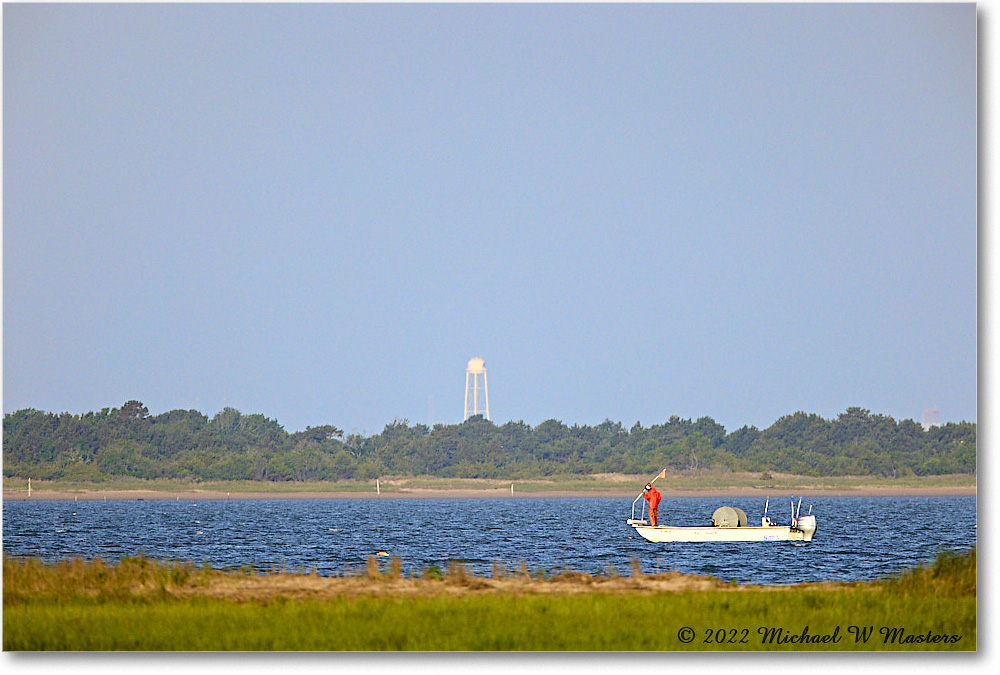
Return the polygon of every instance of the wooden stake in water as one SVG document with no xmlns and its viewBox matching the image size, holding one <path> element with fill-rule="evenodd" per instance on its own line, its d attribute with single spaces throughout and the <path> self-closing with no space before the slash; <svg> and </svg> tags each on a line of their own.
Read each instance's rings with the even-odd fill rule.
<svg viewBox="0 0 1000 675">
<path fill-rule="evenodd" d="M 513 497 L 514 493 L 514 483 L 512 483 L 511 486 L 511 494 Z"/>
<path fill-rule="evenodd" d="M 29 477 L 28 482 L 28 484 L 27 493 L 29 499 L 31 495 L 31 480 Z"/>
<path fill-rule="evenodd" d="M 380 495 L 380 489 L 379 480 L 377 477 L 376 482 L 377 494 Z"/>
</svg>

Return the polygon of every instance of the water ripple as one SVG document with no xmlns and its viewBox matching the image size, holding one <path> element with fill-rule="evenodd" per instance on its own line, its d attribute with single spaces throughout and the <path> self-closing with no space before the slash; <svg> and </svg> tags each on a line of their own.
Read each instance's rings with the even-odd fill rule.
<svg viewBox="0 0 1000 675">
<path fill-rule="evenodd" d="M 220 567 L 251 565 L 259 569 L 306 567 L 327 575 L 364 567 L 368 557 L 382 550 L 400 558 L 408 575 L 434 565 L 445 570 L 449 562 L 460 561 L 478 574 L 490 574 L 495 562 L 513 571 L 523 562 L 532 572 L 571 569 L 593 573 L 628 572 L 635 560 L 644 572 L 675 570 L 686 573 L 709 574 L 742 583 L 778 584 L 825 580 L 850 581 L 877 578 L 932 559 L 941 549 L 968 550 L 976 543 L 976 497 L 818 497 L 811 500 L 820 529 L 811 543 L 650 543 L 638 537 L 625 523 L 632 501 L 610 498 L 492 499 L 265 500 L 188 502 L 168 501 L 8 502 L 3 505 L 3 550 L 8 555 L 37 555 L 49 560 L 78 555 L 112 560 L 141 552 L 154 558 L 188 560 Z M 660 520 L 690 524 L 703 523 L 720 504 L 738 506 L 757 522 L 763 504 L 753 499 L 684 498 L 661 501 Z M 772 505 L 770 516 L 781 523 L 782 511 Z"/>
</svg>

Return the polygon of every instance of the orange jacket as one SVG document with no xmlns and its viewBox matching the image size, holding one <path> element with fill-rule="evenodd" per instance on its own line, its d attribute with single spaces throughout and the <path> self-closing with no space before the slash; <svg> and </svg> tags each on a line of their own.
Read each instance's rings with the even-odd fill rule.
<svg viewBox="0 0 1000 675">
<path fill-rule="evenodd" d="M 654 487 L 647 492 L 644 492 L 643 496 L 649 503 L 649 507 L 652 511 L 652 509 L 656 509 L 661 498 L 660 494 Z"/>
</svg>

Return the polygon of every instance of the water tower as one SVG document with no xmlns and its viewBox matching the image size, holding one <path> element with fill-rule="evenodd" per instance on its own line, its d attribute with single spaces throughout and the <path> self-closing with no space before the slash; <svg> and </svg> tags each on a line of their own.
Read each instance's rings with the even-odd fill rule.
<svg viewBox="0 0 1000 675">
<path fill-rule="evenodd" d="M 490 420 L 488 398 L 487 377 L 483 359 L 477 357 L 470 360 L 467 364 L 463 421 L 474 415 L 484 415 L 486 420 Z M 480 389 L 482 393 L 483 408 L 480 408 Z M 472 403 L 470 408 L 470 391 L 472 395 Z M 470 390 L 470 376 L 472 385 Z M 480 387 L 480 375 L 482 380 Z"/>
</svg>

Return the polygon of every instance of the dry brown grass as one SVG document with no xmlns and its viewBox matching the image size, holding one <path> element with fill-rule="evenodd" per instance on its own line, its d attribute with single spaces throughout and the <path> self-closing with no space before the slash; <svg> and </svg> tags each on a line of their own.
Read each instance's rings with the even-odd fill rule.
<svg viewBox="0 0 1000 675">
<path fill-rule="evenodd" d="M 356 576 L 342 577 L 323 577 L 292 574 L 243 577 L 221 574 L 208 578 L 204 584 L 189 584 L 171 589 L 171 593 L 179 597 L 208 597 L 233 600 L 266 602 L 281 597 L 292 599 L 326 599 L 368 596 L 423 597 L 438 595 L 498 594 L 519 595 L 535 594 L 634 593 L 672 592 L 738 588 L 714 578 L 670 572 L 639 577 L 597 577 L 579 572 L 567 572 L 545 579 L 530 578 L 520 574 L 498 578 L 476 576 L 458 566 L 441 580 L 420 578 Z"/>
<path fill-rule="evenodd" d="M 620 576 L 612 570 L 598 576 L 568 569 L 550 574 L 537 573 L 533 576 L 523 562 L 513 571 L 499 564 L 494 565 L 492 576 L 477 576 L 465 565 L 452 561 L 445 572 L 426 570 L 421 574 L 408 577 L 401 573 L 402 561 L 394 557 L 384 566 L 371 555 L 362 569 L 346 569 L 342 575 L 322 576 L 306 569 L 259 571 L 249 567 L 226 570 L 197 568 L 189 563 L 163 562 L 137 557 L 110 564 L 97 559 L 87 561 L 77 558 L 48 565 L 34 558 L 14 558 L 5 556 L 3 562 L 3 595 L 5 604 L 44 598 L 70 600 L 143 600 L 198 597 L 265 602 L 277 599 L 326 599 L 367 596 L 424 597 L 439 595 L 495 594 L 534 595 L 597 593 L 647 593 L 737 589 L 741 587 L 707 576 L 687 575 L 674 571 L 644 575 L 634 564 L 632 576 Z"/>
</svg>

